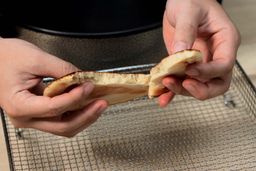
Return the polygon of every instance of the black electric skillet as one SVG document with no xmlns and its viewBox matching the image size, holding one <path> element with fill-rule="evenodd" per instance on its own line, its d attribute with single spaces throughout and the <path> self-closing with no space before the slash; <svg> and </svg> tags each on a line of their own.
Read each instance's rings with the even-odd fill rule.
<svg viewBox="0 0 256 171">
<path fill-rule="evenodd" d="M 49 33 L 74 36 L 94 36 L 117 35 L 141 31 L 153 28 L 161 25 L 163 13 L 165 8 L 166 0 L 86 0 L 52 1 L 48 0 L 40 1 L 22 1 L 4 0 L 7 1 L 0 6 L 3 14 L 8 17 L 9 20 L 22 26 Z"/>
<path fill-rule="evenodd" d="M 152 28 L 160 25 L 165 7 L 166 0 L 79 0 L 61 1 L 57 4 L 53 1 L 45 0 L 47 1 L 16 1 L 11 4 L 12 0 L 9 0 L 4 9 L 4 14 L 6 15 L 19 24 L 33 29 L 50 33 L 66 35 L 90 36 L 113 35 L 139 31 Z"/>
</svg>

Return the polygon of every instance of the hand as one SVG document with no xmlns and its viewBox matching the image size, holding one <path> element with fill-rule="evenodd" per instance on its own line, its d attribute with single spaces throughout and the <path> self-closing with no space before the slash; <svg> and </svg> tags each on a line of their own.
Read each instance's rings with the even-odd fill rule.
<svg viewBox="0 0 256 171">
<path fill-rule="evenodd" d="M 163 35 L 167 49 L 170 54 L 186 49 L 191 49 L 191 48 L 200 50 L 203 54 L 203 62 L 198 64 L 191 65 L 186 68 L 186 74 L 189 76 L 183 80 L 178 79 L 172 76 L 164 78 L 162 83 L 171 91 L 160 96 L 159 101 L 160 106 L 165 106 L 168 104 L 175 94 L 189 95 L 201 100 L 208 99 L 220 95 L 227 91 L 230 85 L 232 74 L 232 69 L 235 63 L 236 55 L 240 42 L 240 37 L 239 33 L 221 6 L 214 0 L 168 0 L 165 13 L 164 12 L 163 27 Z"/>
<path fill-rule="evenodd" d="M 107 105 L 106 101 L 100 100 L 94 102 L 77 111 L 70 111 L 70 110 L 74 104 L 78 104 L 86 98 L 93 89 L 93 85 L 90 83 L 85 84 L 73 89 L 69 92 L 52 98 L 42 96 L 42 78 L 46 76 L 56 78 L 78 70 L 75 66 L 43 51 L 28 42 L 16 39 L 0 39 L 0 105 L 5 110 L 14 126 L 22 128 L 32 128 L 58 135 L 69 137 L 73 136 L 81 131 L 97 120 L 102 111 L 106 109 Z"/>
</svg>

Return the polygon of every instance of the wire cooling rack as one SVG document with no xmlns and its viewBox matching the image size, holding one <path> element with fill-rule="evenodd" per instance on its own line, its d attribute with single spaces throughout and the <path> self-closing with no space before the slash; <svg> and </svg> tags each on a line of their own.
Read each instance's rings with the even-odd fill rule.
<svg viewBox="0 0 256 171">
<path fill-rule="evenodd" d="M 49 171 L 62 170 L 161 170 L 256 170 L 256 91 L 238 63 L 237 63 L 234 69 L 232 83 L 230 89 L 224 96 L 220 96 L 206 101 L 199 101 L 190 97 L 176 96 L 172 103 L 168 107 L 163 109 L 158 107 L 156 101 L 144 98 L 110 107 L 97 122 L 87 129 L 71 139 L 56 136 L 31 129 L 18 130 L 13 127 L 6 116 L 2 115 L 10 162 L 10 166 L 11 170 L 19 171 L 30 170 L 45 170 Z M 150 65 L 148 66 L 118 69 L 115 71 L 140 72 L 147 71 Z"/>
</svg>

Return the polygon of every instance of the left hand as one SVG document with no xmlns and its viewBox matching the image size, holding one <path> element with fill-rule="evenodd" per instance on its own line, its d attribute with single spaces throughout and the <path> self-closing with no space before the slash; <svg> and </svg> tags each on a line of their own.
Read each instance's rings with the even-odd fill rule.
<svg viewBox="0 0 256 171">
<path fill-rule="evenodd" d="M 172 76 L 169 76 L 163 79 L 162 83 L 171 91 L 162 95 L 158 98 L 160 106 L 166 106 L 176 94 L 189 95 L 201 100 L 208 99 L 220 95 L 227 91 L 230 85 L 232 74 L 232 69 L 235 63 L 237 50 L 240 44 L 240 36 L 238 31 L 221 6 L 216 0 L 168 0 L 167 3 L 163 21 L 163 34 L 165 43 L 169 54 L 186 49 L 197 49 L 201 51 L 203 55 L 203 62 L 201 63 L 191 65 L 186 68 L 186 74 L 189 76 L 183 80 L 178 79 Z"/>
<path fill-rule="evenodd" d="M 61 136 L 70 137 L 74 136 L 96 121 L 107 107 L 107 102 L 104 100 L 97 100 L 89 104 L 84 104 L 87 98 L 93 90 L 94 86 L 90 83 L 86 83 L 60 95 L 53 97 L 42 96 L 44 86 L 42 83 L 42 77 L 51 77 L 58 78 L 72 72 L 80 70 L 72 64 L 46 52 L 34 45 L 21 39 L 0 38 L 0 105 L 7 114 L 12 124 L 17 128 L 31 128 Z M 82 108 L 78 110 L 74 110 L 74 106 L 78 105 Z"/>
</svg>

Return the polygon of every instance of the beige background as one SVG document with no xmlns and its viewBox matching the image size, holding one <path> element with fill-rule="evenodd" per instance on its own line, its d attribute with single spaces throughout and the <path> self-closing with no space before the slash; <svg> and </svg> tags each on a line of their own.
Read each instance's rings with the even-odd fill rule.
<svg viewBox="0 0 256 171">
<path fill-rule="evenodd" d="M 256 1 L 254 0 L 224 0 L 224 7 L 241 32 L 242 38 L 242 43 L 239 49 L 238 54 L 238 59 L 242 66 L 245 70 L 247 74 L 250 78 L 256 87 L 256 9 Z M 0 121 L 0 170 L 3 171 L 7 171 L 9 170 L 8 161 L 3 134 L 2 129 L 2 124 Z"/>
</svg>

